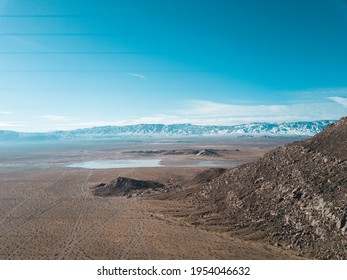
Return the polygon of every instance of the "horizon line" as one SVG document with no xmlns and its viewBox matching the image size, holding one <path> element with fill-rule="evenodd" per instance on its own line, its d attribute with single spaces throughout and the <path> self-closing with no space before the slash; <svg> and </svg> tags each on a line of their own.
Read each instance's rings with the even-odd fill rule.
<svg viewBox="0 0 347 280">
<path fill-rule="evenodd" d="M 244 123 L 229 125 L 220 125 L 206 124 L 206 125 L 187 123 L 172 123 L 168 124 L 160 123 L 139 123 L 135 124 L 113 125 L 105 125 L 85 127 L 76 128 L 68 129 L 62 129 L 42 131 L 23 131 L 7 129 L 0 129 L 0 132 L 9 132 L 20 133 L 35 134 L 35 133 L 39 134 L 59 132 L 70 132 L 80 130 L 94 129 L 98 128 L 115 127 L 129 127 L 145 125 L 159 125 L 166 126 L 183 125 L 187 125 L 199 127 L 231 127 L 247 125 L 258 124 L 272 124 L 295 123 L 301 123 L 324 122 L 337 122 L 339 119 L 318 119 L 320 120 L 298 121 L 291 121 L 269 122 L 254 122 Z"/>
</svg>

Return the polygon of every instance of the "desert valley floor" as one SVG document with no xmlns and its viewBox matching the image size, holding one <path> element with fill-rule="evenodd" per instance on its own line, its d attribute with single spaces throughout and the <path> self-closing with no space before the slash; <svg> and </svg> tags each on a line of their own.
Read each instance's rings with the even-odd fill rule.
<svg viewBox="0 0 347 280">
<path fill-rule="evenodd" d="M 195 224 L 188 218 L 195 210 L 193 205 L 179 199 L 159 199 L 155 196 L 119 197 L 104 197 L 92 195 L 92 188 L 101 183 L 106 183 L 119 176 L 142 180 L 156 181 L 165 184 L 187 182 L 208 167 L 179 167 L 182 162 L 196 160 L 204 161 L 212 158 L 191 153 L 191 148 L 199 151 L 206 149 L 216 151 L 219 155 L 217 161 L 232 160 L 240 164 L 258 157 L 273 148 L 294 139 L 266 140 L 242 140 L 221 140 L 217 144 L 206 141 L 198 141 L 167 143 L 142 143 L 128 144 L 112 143 L 93 145 L 58 147 L 54 146 L 12 147 L 3 146 L 0 153 L 1 160 L 0 179 L 0 259 L 295 259 L 300 257 L 297 253 L 267 244 L 255 236 L 225 231 L 219 228 L 206 228 Z M 158 158 L 170 163 L 165 167 L 102 169 L 66 168 L 67 164 L 99 159 L 135 158 Z"/>
</svg>

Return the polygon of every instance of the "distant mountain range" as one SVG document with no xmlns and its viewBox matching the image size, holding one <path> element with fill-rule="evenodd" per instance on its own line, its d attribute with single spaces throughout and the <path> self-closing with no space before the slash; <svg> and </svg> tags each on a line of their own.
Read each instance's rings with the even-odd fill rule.
<svg viewBox="0 0 347 280">
<path fill-rule="evenodd" d="M 158 124 L 143 124 L 123 126 L 108 126 L 80 129 L 69 131 L 58 131 L 37 133 L 33 133 L 9 131 L 0 131 L 0 142 L 11 141 L 29 141 L 81 139 L 102 139 L 125 138 L 158 137 L 167 137 L 171 136 L 175 137 L 188 136 L 219 136 L 242 137 L 246 136 L 253 137 L 297 136 L 302 137 L 312 136 L 322 131 L 328 125 L 336 121 L 331 120 L 321 120 L 323 121 L 300 122 L 264 123 L 256 123 L 228 126 L 206 126 L 187 124 L 174 124 L 170 125 Z"/>
</svg>

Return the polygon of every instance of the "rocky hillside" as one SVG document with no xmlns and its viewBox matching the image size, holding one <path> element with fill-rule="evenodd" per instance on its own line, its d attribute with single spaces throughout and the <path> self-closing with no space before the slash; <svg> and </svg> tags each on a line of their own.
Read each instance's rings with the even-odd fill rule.
<svg viewBox="0 0 347 280">
<path fill-rule="evenodd" d="M 195 181 L 195 186 L 190 189 L 189 199 L 200 209 L 199 214 L 196 218 L 199 224 L 207 226 L 217 226 L 227 228 L 247 235 L 251 238 L 263 239 L 277 246 L 296 249 L 304 255 L 310 258 L 329 259 L 347 259 L 347 118 L 343 118 L 337 123 L 329 125 L 324 131 L 307 140 L 293 143 L 273 150 L 254 162 L 223 172 L 206 180 Z"/>
</svg>

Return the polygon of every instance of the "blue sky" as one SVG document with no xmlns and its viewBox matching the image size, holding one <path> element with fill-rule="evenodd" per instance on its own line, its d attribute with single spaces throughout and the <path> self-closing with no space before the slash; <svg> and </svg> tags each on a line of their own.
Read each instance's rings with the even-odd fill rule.
<svg viewBox="0 0 347 280">
<path fill-rule="evenodd" d="M 337 119 L 347 114 L 347 1 L 341 0 L 237 0 L 209 0 L 161 1 L 157 0 L 97 1 L 39 0 L 0 0 L 0 129 L 23 131 L 44 131 L 108 125 L 120 125 L 140 123 L 181 123 L 229 125 L 252 122 L 304 121 L 308 120 Z"/>
</svg>

